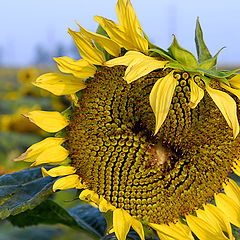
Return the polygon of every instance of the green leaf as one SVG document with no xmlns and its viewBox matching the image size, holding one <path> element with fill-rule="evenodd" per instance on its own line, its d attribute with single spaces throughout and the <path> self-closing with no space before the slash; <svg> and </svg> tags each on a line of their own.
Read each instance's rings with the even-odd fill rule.
<svg viewBox="0 0 240 240">
<path fill-rule="evenodd" d="M 195 57 L 192 53 L 183 48 L 179 45 L 175 36 L 174 34 L 173 44 L 172 42 L 172 44 L 168 49 L 171 55 L 180 63 L 184 65 L 192 68 L 196 68 L 198 65 L 197 59 Z"/>
<path fill-rule="evenodd" d="M 98 44 L 95 42 L 96 47 L 104 53 L 106 60 L 107 61 L 113 58 L 112 55 L 111 55 L 103 48 Z M 109 37 L 106 31 L 104 30 L 100 24 L 99 23 L 96 33 L 97 33 L 104 36 L 109 38 Z"/>
<path fill-rule="evenodd" d="M 89 231 L 94 231 L 98 233 L 99 235 L 104 236 L 106 232 L 107 226 L 106 222 L 103 215 L 102 214 L 99 210 L 99 209 L 92 206 L 88 204 L 83 204 L 85 205 L 80 205 L 69 210 L 69 212 L 75 219 L 78 223 L 80 225 L 84 228 Z"/>
<path fill-rule="evenodd" d="M 216 67 L 217 62 L 217 58 L 218 54 L 222 51 L 223 48 L 224 50 L 224 47 L 220 49 L 214 57 L 206 60 L 200 63 L 199 67 L 204 69 L 208 69 L 206 70 L 213 68 L 215 65 Z"/>
<path fill-rule="evenodd" d="M 100 237 L 104 236 L 106 229 L 106 223 L 103 216 L 99 210 L 87 204 L 85 205 L 80 205 L 77 207 L 73 208 L 68 211 L 63 208 L 55 202 L 50 200 L 46 200 L 39 205 L 35 208 L 31 210 L 26 211 L 17 215 L 8 217 L 8 219 L 14 226 L 23 227 L 35 225 L 40 224 L 56 224 L 60 223 L 85 233 L 97 239 Z"/>
<path fill-rule="evenodd" d="M 44 178 L 42 177 L 41 168 L 35 168 L 31 169 L 28 169 L 10 174 L 7 174 L 0 177 L 0 218 L 2 219 L 6 218 L 11 215 L 15 215 L 25 211 L 29 209 L 32 209 L 48 198 L 53 192 L 52 190 L 52 186 L 56 178 L 48 177 Z M 52 167 L 46 167 L 48 169 Z"/>
<path fill-rule="evenodd" d="M 212 58 L 212 57 L 203 39 L 203 35 L 199 20 L 199 18 L 197 18 L 195 33 L 195 40 L 197 52 L 198 58 L 199 63 L 200 63 L 209 59 Z"/>
<path fill-rule="evenodd" d="M 169 57 L 169 54 L 164 50 L 160 48 L 152 48 L 147 51 L 151 52 L 150 55 L 151 56 L 159 56 L 164 59 L 171 61 L 174 61 L 170 55 Z"/>
</svg>

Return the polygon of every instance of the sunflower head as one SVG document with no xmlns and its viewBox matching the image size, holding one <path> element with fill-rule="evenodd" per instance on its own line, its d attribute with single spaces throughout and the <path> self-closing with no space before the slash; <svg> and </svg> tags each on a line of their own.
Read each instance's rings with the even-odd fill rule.
<svg viewBox="0 0 240 240">
<path fill-rule="evenodd" d="M 130 1 L 119 0 L 116 7 L 119 24 L 97 15 L 94 19 L 100 24 L 97 33 L 92 33 L 80 26 L 78 32 L 69 29 L 69 33 L 72 37 L 82 57 L 79 61 L 66 57 L 55 58 L 59 70 L 67 74 L 47 73 L 37 78 L 33 84 L 58 96 L 69 95 L 72 100 L 72 106 L 62 113 L 57 112 L 31 111 L 24 116 L 47 132 L 57 133 L 55 137 L 50 137 L 29 147 L 26 152 L 16 159 L 32 162 L 32 166 L 50 163 L 55 163 L 61 165 L 49 170 L 42 168 L 43 176 L 60 177 L 53 186 L 53 191 L 73 188 L 82 189 L 80 198 L 99 208 L 103 212 L 112 212 L 112 224 L 109 231 L 114 231 L 119 240 L 125 240 L 131 226 L 144 240 L 143 225 L 147 225 L 156 231 L 160 239 L 194 239 L 191 231 L 200 239 L 233 239 L 230 223 L 240 227 L 238 214 L 240 210 L 240 190 L 236 183 L 228 177 L 229 171 L 234 170 L 236 174 L 240 174 L 238 155 L 240 150 L 239 137 L 238 109 L 240 88 L 240 78 L 236 71 L 219 71 L 216 67 L 218 52 L 213 58 L 203 40 L 203 35 L 198 19 L 196 27 L 196 43 L 198 59 L 190 52 L 181 47 L 174 36 L 172 45 L 166 50 L 152 44 L 142 29 Z"/>
</svg>

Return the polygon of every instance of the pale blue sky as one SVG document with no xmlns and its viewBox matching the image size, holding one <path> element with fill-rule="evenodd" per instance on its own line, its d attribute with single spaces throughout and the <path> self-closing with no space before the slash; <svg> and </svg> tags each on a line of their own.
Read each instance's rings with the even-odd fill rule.
<svg viewBox="0 0 240 240">
<path fill-rule="evenodd" d="M 3 49 L 2 63 L 6 65 L 28 65 L 33 61 L 35 45 L 41 44 L 49 49 L 53 49 L 56 44 L 61 42 L 70 46 L 71 39 L 67 32 L 68 27 L 77 30 L 75 19 L 81 25 L 91 31 L 95 31 L 97 26 L 93 19 L 94 15 L 100 15 L 116 21 L 115 5 L 117 1 L 113 0 L 7 0 L 0 0 L 0 49 Z M 199 1 L 191 0 L 131 0 L 143 29 L 154 43 L 165 49 L 171 45 L 172 38 L 171 34 L 175 34 L 181 46 L 194 52 L 195 55 L 194 36 L 194 32 L 196 19 L 199 15 L 202 27 L 204 32 L 205 40 L 212 54 L 215 54 L 221 47 L 226 46 L 219 58 L 219 63 L 235 63 L 240 65 L 240 33 L 239 29 L 240 23 L 240 0 L 203 0 Z"/>
</svg>

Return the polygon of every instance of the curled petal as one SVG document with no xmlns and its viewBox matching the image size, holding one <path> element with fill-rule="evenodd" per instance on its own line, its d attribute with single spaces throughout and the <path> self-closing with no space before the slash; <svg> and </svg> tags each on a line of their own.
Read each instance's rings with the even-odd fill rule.
<svg viewBox="0 0 240 240">
<path fill-rule="evenodd" d="M 132 51 L 128 51 L 124 56 L 107 61 L 104 65 L 111 67 L 117 65 L 123 65 L 128 66 L 125 73 L 124 79 L 129 83 L 133 82 L 141 77 L 146 75 L 154 70 L 164 68 L 164 66 L 169 62 L 165 61 L 161 61 L 155 58 L 147 56 L 139 52 Z"/>
<path fill-rule="evenodd" d="M 48 132 L 57 132 L 61 130 L 66 127 L 69 123 L 67 119 L 61 114 L 59 112 L 51 111 L 53 112 L 47 111 L 33 111 L 22 115 L 24 116 L 28 118 L 29 118 L 29 120 L 38 126 L 42 129 Z"/>
<path fill-rule="evenodd" d="M 155 115 L 156 121 L 155 133 L 153 134 L 157 134 L 157 133 L 165 120 L 169 111 L 169 110 L 174 92 L 177 84 L 177 80 L 175 79 L 173 75 L 174 71 L 172 71 L 166 76 L 157 80 L 157 81 L 154 85 L 150 94 L 150 104 L 152 108 Z"/>
<path fill-rule="evenodd" d="M 60 178 L 57 180 L 56 181 L 53 186 L 53 191 L 55 192 L 57 190 L 64 190 L 74 188 L 76 187 L 79 181 L 79 176 L 76 174 L 72 175 L 71 175 L 64 177 Z"/>
<path fill-rule="evenodd" d="M 229 126 L 229 127 L 233 129 L 233 137 L 236 138 L 239 132 L 239 124 L 237 116 L 237 110 L 236 103 L 233 99 L 232 97 L 231 97 L 226 93 L 219 90 L 214 89 L 208 86 L 206 86 L 206 89 L 209 94 L 219 109 L 222 113 Z"/>
<path fill-rule="evenodd" d="M 43 177 L 49 176 L 54 177 L 63 176 L 72 174 L 76 172 L 76 169 L 74 167 L 68 166 L 58 166 L 60 167 L 56 167 L 49 170 L 47 170 L 43 167 L 41 168 Z"/>
<path fill-rule="evenodd" d="M 191 93 L 189 106 L 192 108 L 195 108 L 202 99 L 204 95 L 204 90 L 199 87 L 191 77 L 190 81 L 190 85 Z"/>
</svg>

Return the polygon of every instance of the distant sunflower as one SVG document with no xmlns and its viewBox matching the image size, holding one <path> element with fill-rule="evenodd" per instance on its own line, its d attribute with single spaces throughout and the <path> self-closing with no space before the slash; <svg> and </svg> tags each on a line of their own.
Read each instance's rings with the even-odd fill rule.
<svg viewBox="0 0 240 240">
<path fill-rule="evenodd" d="M 20 69 L 18 72 L 18 81 L 23 84 L 31 84 L 36 78 L 39 74 L 39 73 L 38 69 L 31 67 L 33 68 Z"/>
<path fill-rule="evenodd" d="M 54 58 L 60 70 L 73 76 L 55 73 L 43 74 L 33 84 L 56 95 L 72 95 L 73 105 L 63 113 L 56 112 L 34 111 L 25 114 L 30 120 L 47 132 L 58 132 L 55 137 L 50 137 L 33 145 L 17 159 L 32 162 L 32 166 L 49 163 L 63 163 L 59 166 L 49 170 L 42 168 L 43 176 L 61 177 L 53 185 L 53 191 L 72 188 L 83 189 L 79 197 L 100 209 L 101 212 L 112 212 L 113 223 L 108 230 L 115 233 L 119 240 L 125 240 L 131 226 L 143 240 L 145 226 L 149 226 L 156 231 L 160 239 L 194 239 L 192 232 L 200 239 L 233 239 L 230 222 L 240 228 L 240 188 L 227 174 L 232 170 L 240 176 L 240 165 L 239 156 L 240 148 L 238 110 L 240 94 L 240 76 L 234 72 L 216 70 L 217 55 L 212 57 L 203 41 L 201 27 L 197 20 L 196 37 L 198 60 L 188 51 L 179 46 L 175 37 L 170 48 L 166 51 L 152 44 L 143 32 L 130 1 L 119 0 L 117 4 L 117 12 L 119 24 L 99 16 L 94 18 L 100 25 L 97 33 L 89 32 L 80 26 L 80 32 L 69 30 L 83 59 L 76 61 L 68 57 Z"/>
</svg>

